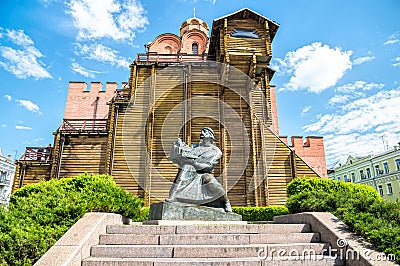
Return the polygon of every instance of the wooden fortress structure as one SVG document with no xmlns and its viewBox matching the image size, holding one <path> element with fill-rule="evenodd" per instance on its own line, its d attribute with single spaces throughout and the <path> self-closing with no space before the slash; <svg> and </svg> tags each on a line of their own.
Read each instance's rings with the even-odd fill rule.
<svg viewBox="0 0 400 266">
<path fill-rule="evenodd" d="M 311 177 L 326 177 L 326 167 L 323 139 L 319 137 L 292 137 L 289 145 L 287 137 L 279 137 L 278 119 L 274 86 L 269 83 L 275 72 L 268 66 L 272 56 L 271 44 L 280 25 L 246 8 L 213 21 L 211 31 L 205 22 L 197 18 L 192 18 L 182 23 L 179 36 L 172 34 L 161 34 L 152 42 L 146 45 L 146 53 L 137 55 L 136 60 L 131 64 L 129 80 L 120 89 L 117 83 L 107 82 L 105 90 L 100 82 L 92 82 L 88 90 L 85 82 L 70 82 L 63 123 L 54 133 L 54 143 L 52 147 L 28 147 L 22 158 L 17 163 L 14 190 L 26 185 L 44 179 L 71 177 L 85 172 L 112 175 L 117 183 L 133 194 L 145 200 L 146 205 L 166 199 L 172 182 L 177 173 L 177 167 L 168 160 L 169 149 L 177 136 L 189 144 L 198 142 L 201 128 L 205 126 L 213 128 L 216 138 L 216 144 L 224 154 L 213 173 L 228 192 L 228 196 L 233 206 L 256 206 L 283 205 L 286 200 L 286 186 L 293 178 L 306 176 Z"/>
</svg>

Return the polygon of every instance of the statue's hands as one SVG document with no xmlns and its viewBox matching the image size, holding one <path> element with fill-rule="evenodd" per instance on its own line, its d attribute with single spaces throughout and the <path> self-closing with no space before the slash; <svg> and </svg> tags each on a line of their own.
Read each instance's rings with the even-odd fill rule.
<svg viewBox="0 0 400 266">
<path fill-rule="evenodd" d="M 186 158 L 187 157 L 182 157 L 182 160 L 181 160 L 183 164 L 192 165 L 194 164 L 194 159 Z"/>
</svg>

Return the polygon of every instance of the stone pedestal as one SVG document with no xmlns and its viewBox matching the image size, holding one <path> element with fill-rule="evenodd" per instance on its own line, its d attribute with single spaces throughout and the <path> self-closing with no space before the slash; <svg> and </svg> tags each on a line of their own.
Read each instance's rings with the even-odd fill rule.
<svg viewBox="0 0 400 266">
<path fill-rule="evenodd" d="M 227 213 L 221 208 L 214 208 L 176 202 L 158 202 L 160 203 L 151 204 L 150 209 L 149 220 L 167 220 L 190 221 L 242 221 L 242 216 L 234 213 Z"/>
</svg>

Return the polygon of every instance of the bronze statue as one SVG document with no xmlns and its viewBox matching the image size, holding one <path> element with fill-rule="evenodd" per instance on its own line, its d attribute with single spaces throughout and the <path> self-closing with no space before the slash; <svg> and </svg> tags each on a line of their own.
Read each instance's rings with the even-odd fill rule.
<svg viewBox="0 0 400 266">
<path fill-rule="evenodd" d="M 213 130 L 208 127 L 204 127 L 201 132 L 200 137 L 200 144 L 188 146 L 179 138 L 175 141 L 171 149 L 169 160 L 178 165 L 179 169 L 178 173 L 169 192 L 169 197 L 165 201 L 172 202 L 180 202 L 219 208 L 223 208 L 227 212 L 233 212 L 224 189 L 211 173 L 221 157 L 222 153 L 219 148 L 213 144 L 215 139 Z"/>
</svg>

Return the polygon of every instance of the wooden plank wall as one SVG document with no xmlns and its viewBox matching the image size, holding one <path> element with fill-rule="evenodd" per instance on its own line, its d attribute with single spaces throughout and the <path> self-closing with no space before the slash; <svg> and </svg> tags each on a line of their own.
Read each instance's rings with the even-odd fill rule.
<svg viewBox="0 0 400 266">
<path fill-rule="evenodd" d="M 251 56 L 255 53 L 256 55 L 260 55 L 264 56 L 267 54 L 266 47 L 266 38 L 264 25 L 254 20 L 250 19 L 234 19 L 228 21 L 227 34 L 228 34 L 227 43 L 227 50 L 230 55 Z M 229 35 L 234 29 L 247 29 L 254 30 L 260 35 L 261 39 L 245 38 L 236 38 Z"/>
<path fill-rule="evenodd" d="M 254 173 L 252 157 L 250 154 L 246 154 L 246 148 L 250 148 L 248 144 L 251 139 L 252 134 L 251 127 L 251 119 L 249 107 L 247 101 L 239 95 L 246 95 L 247 84 L 243 84 L 243 80 L 241 78 L 237 79 L 234 74 L 229 74 L 228 80 L 223 95 L 223 100 L 225 104 L 235 111 L 236 115 L 234 115 L 227 110 L 223 110 L 224 115 L 223 118 L 224 123 L 233 125 L 238 124 L 238 126 L 243 127 L 241 123 L 245 126 L 243 133 L 248 133 L 238 137 L 229 136 L 230 142 L 227 142 L 226 151 L 229 155 L 223 155 L 225 156 L 229 156 L 229 160 L 239 162 L 248 159 L 248 161 L 245 167 L 239 164 L 230 164 L 230 166 L 227 170 L 229 191 L 228 196 L 233 205 L 238 206 L 245 206 L 253 204 L 254 200 L 248 186 L 250 183 Z M 244 172 L 239 179 L 231 177 L 238 176 L 244 169 Z M 240 117 L 241 121 L 237 121 L 237 115 Z M 227 134 L 234 134 L 237 132 L 227 132 Z M 238 152 L 231 152 L 233 149 Z M 238 95 L 235 91 L 239 91 Z"/>
<path fill-rule="evenodd" d="M 213 129 L 215 136 L 215 140 L 214 144 L 224 153 L 224 148 L 222 144 L 222 137 L 221 133 L 222 125 L 220 124 L 221 118 L 220 102 L 221 92 L 221 88 L 219 85 L 220 76 L 216 65 L 212 65 L 208 66 L 204 65 L 205 66 L 192 66 L 190 73 L 190 84 L 189 88 L 191 103 L 189 106 L 189 116 L 190 122 L 189 126 L 190 130 L 189 135 L 191 143 L 198 143 L 200 140 L 200 132 L 203 127 L 209 127 Z M 223 167 L 222 158 L 214 170 L 213 174 L 222 185 L 224 183 L 222 175 Z"/>
<path fill-rule="evenodd" d="M 152 133 L 148 138 L 148 148 L 151 159 L 151 168 L 147 176 L 148 180 L 146 189 L 148 194 L 148 203 L 158 202 L 168 197 L 168 193 L 171 187 L 173 181 L 178 171 L 177 166 L 171 163 L 168 159 L 169 152 L 173 143 L 178 137 L 183 138 L 181 129 L 183 124 L 183 114 L 184 86 L 187 86 L 187 81 L 185 84 L 185 76 L 187 72 L 187 68 L 183 66 L 169 66 L 166 68 L 157 68 L 153 76 L 154 85 L 152 89 L 153 93 L 151 116 L 152 116 L 152 123 L 147 126 L 152 127 L 147 130 Z"/>
<path fill-rule="evenodd" d="M 85 173 L 86 172 L 90 174 L 106 174 L 106 162 L 107 154 L 106 150 L 107 146 L 107 133 L 90 135 L 82 134 L 69 134 L 65 132 L 64 135 L 65 140 L 63 144 L 61 161 L 61 165 L 59 167 L 59 178 L 70 177 Z"/>
<path fill-rule="evenodd" d="M 110 173 L 114 178 L 117 184 L 122 186 L 128 191 L 134 195 L 143 198 L 144 196 L 144 187 L 146 180 L 146 164 L 148 161 L 146 147 L 146 124 L 149 112 L 150 90 L 150 81 L 148 80 L 151 75 L 151 67 L 144 66 L 135 72 L 135 81 L 132 88 L 132 105 L 128 101 L 120 103 L 113 103 L 118 105 L 118 113 L 116 121 L 116 126 L 114 142 L 113 166 Z"/>
<path fill-rule="evenodd" d="M 17 189 L 26 185 L 40 182 L 42 180 L 50 180 L 50 175 L 51 163 L 47 163 L 36 161 L 18 161 L 17 164 L 16 172 L 13 185 L 13 191 L 17 190 Z M 22 183 L 21 181 L 22 178 Z"/>
</svg>

